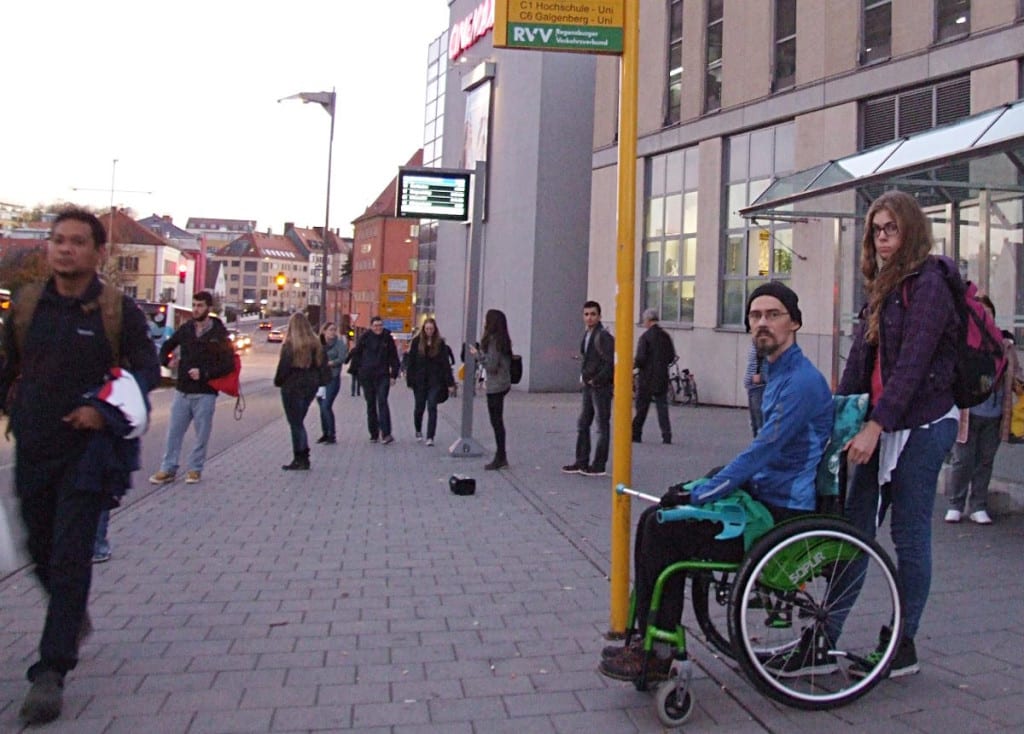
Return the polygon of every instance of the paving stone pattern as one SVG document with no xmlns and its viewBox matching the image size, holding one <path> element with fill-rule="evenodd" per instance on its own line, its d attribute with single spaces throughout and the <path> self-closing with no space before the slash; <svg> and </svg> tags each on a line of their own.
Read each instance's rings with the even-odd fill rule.
<svg viewBox="0 0 1024 734">
<path fill-rule="evenodd" d="M 397 443 L 388 446 L 368 444 L 362 402 L 343 392 L 336 404 L 339 444 L 312 449 L 312 472 L 281 472 L 280 465 L 291 459 L 283 418 L 208 463 L 200 485 L 171 484 L 113 517 L 114 560 L 96 567 L 90 607 L 96 628 L 66 685 L 64 716 L 45 731 L 157 733 L 358 731 L 370 734 L 528 734 L 661 732 L 651 696 L 595 673 L 608 622 L 608 524 L 611 480 L 562 475 L 557 469 L 572 458 L 578 395 L 510 395 L 506 405 L 511 469 L 485 473 L 482 459 L 451 459 L 443 449 L 457 437 L 458 403 L 443 405 L 436 448 L 412 441 L 410 394 L 398 387 L 391 398 Z M 1024 724 L 1023 520 L 1001 517 L 992 528 L 944 525 L 936 508 L 935 582 L 918 643 L 923 669 L 919 676 L 884 683 L 863 700 L 841 710 L 813 713 L 787 709 L 762 698 L 735 671 L 694 640 L 696 709 L 686 732 L 850 732 L 1020 731 Z M 649 443 L 634 445 L 634 482 L 652 492 L 725 461 L 748 440 L 745 412 L 731 409 L 672 408 L 675 444 L 662 446 L 649 419 Z M 21 731 L 16 714 L 27 689 L 23 671 L 33 659 L 45 608 L 33 577 L 22 572 L 0 584 L 0 731 Z M 477 493 L 469 498 L 450 495 L 446 480 L 455 471 L 476 477 Z M 493 445 L 484 407 L 478 400 L 474 432 L 486 446 Z M 318 435 L 315 405 L 307 421 L 312 439 Z"/>
</svg>

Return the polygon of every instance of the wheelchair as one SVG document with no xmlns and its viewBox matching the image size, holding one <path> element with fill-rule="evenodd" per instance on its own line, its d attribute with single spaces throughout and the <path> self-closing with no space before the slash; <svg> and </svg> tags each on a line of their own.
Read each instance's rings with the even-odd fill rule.
<svg viewBox="0 0 1024 734">
<path fill-rule="evenodd" d="M 746 546 L 741 562 L 685 560 L 668 565 L 655 581 L 642 645 L 645 662 L 657 641 L 675 649 L 668 679 L 655 690 L 657 716 L 666 727 L 680 726 L 691 715 L 695 703 L 692 688 L 693 664 L 687 653 L 687 629 L 679 623 L 674 629 L 659 629 L 655 623 L 668 580 L 682 572 L 690 578 L 691 606 L 702 634 L 711 649 L 737 664 L 746 678 L 758 691 L 777 702 L 805 710 L 825 710 L 848 704 L 863 696 L 888 675 L 888 669 L 902 639 L 903 611 L 895 565 L 879 544 L 839 516 L 845 479 L 840 449 L 858 429 L 867 405 L 866 396 L 835 397 L 837 409 L 847 400 L 858 417 L 838 419 L 818 473 L 818 510 L 811 514 L 780 522 Z M 742 536 L 749 518 L 741 505 L 720 501 L 704 507 L 684 505 L 657 510 L 658 522 L 698 520 L 722 523 L 717 540 Z M 787 668 L 786 660 L 802 646 L 815 652 L 811 665 L 796 671 Z M 661 499 L 618 485 L 615 492 L 657 502 Z M 646 662 L 634 684 L 638 690 L 648 690 Z M 635 630 L 635 595 L 631 604 L 627 630 Z"/>
</svg>

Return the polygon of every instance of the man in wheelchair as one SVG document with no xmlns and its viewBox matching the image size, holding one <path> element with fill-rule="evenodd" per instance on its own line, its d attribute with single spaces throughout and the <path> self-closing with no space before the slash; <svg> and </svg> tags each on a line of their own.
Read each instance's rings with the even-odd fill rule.
<svg viewBox="0 0 1024 734">
<path fill-rule="evenodd" d="M 827 381 L 796 345 L 796 331 L 803 325 L 796 292 L 776 280 L 755 288 L 747 303 L 746 323 L 758 352 L 765 358 L 770 378 L 763 398 L 764 426 L 749 446 L 723 468 L 704 478 L 671 487 L 660 503 L 645 510 L 638 521 L 634 546 L 635 619 L 639 629 L 628 645 L 605 647 L 598 671 L 617 680 L 635 680 L 646 662 L 642 642 L 648 622 L 666 630 L 677 626 L 683 611 L 685 573 L 676 573 L 664 588 L 662 603 L 654 619 L 649 619 L 652 593 L 659 574 L 671 564 L 686 560 L 740 562 L 745 552 L 744 537 L 716 540 L 723 523 L 708 521 L 657 522 L 657 509 L 685 504 L 702 505 L 728 498 L 738 499 L 767 525 L 814 511 L 816 504 L 815 476 L 832 429 L 833 401 Z M 672 651 L 666 643 L 657 642 L 646 663 L 647 681 L 666 680 L 670 670 Z M 780 663 L 788 676 L 816 671 L 815 652 L 801 645 Z"/>
</svg>

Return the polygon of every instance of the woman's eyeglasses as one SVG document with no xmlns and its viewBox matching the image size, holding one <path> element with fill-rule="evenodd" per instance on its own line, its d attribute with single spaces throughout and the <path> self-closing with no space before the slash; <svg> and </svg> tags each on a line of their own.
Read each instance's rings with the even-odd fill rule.
<svg viewBox="0 0 1024 734">
<path fill-rule="evenodd" d="M 894 221 L 889 221 L 883 225 L 871 224 L 872 236 L 877 237 L 884 232 L 886 236 L 891 237 L 899 233 L 899 229 L 898 224 Z"/>
</svg>

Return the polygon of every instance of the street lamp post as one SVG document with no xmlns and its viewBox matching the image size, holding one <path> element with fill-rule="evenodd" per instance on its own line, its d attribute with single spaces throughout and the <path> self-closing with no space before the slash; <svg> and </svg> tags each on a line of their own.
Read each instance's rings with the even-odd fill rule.
<svg viewBox="0 0 1024 734">
<path fill-rule="evenodd" d="M 328 246 L 330 213 L 330 197 L 336 101 L 336 92 L 333 86 L 331 92 L 303 92 L 277 100 L 280 102 L 292 99 L 299 99 L 304 103 L 317 103 L 330 115 L 330 125 L 327 176 L 325 217 L 322 244 L 321 278 L 320 289 L 320 312 L 319 323 L 321 327 L 326 323 L 327 271 Z"/>
</svg>

